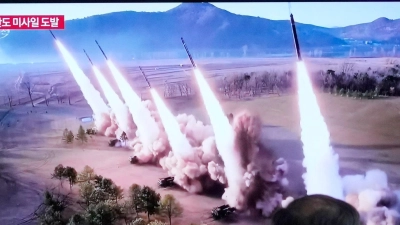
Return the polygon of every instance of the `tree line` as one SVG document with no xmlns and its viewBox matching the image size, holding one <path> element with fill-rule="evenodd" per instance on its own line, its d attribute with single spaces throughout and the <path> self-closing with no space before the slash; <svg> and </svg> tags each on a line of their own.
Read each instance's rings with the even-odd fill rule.
<svg viewBox="0 0 400 225">
<path fill-rule="evenodd" d="M 255 72 L 235 74 L 231 76 L 226 76 L 219 80 L 218 85 L 219 89 L 223 94 L 229 98 L 236 97 L 240 99 L 247 96 L 260 96 L 264 94 L 276 94 L 280 95 L 283 91 L 284 92 L 292 86 L 293 80 L 293 72 L 289 70 L 282 73 L 273 70 L 271 71 L 265 71 L 260 74 Z"/>
<path fill-rule="evenodd" d="M 370 67 L 364 72 L 354 72 L 354 63 L 344 63 L 338 71 L 329 69 L 325 72 L 321 72 L 321 77 L 313 79 L 314 83 L 322 88 L 323 91 L 339 95 L 358 98 L 374 98 L 380 96 L 400 96 L 400 65 L 393 65 L 383 70 L 377 70 L 373 71 Z"/>
<path fill-rule="evenodd" d="M 322 89 L 322 91 L 338 95 L 359 98 L 375 98 L 381 96 L 400 96 L 400 66 L 392 63 L 388 64 L 386 68 L 381 70 L 373 70 L 370 68 L 363 72 L 354 70 L 355 63 L 345 63 L 340 65 L 337 70 L 330 69 L 310 74 L 313 85 Z M 248 73 L 240 73 L 224 77 L 218 81 L 218 85 L 219 91 L 229 98 L 236 97 L 240 99 L 244 97 L 251 97 L 260 96 L 264 94 L 280 94 L 286 92 L 293 86 L 295 77 L 293 71 L 284 71 L 280 73 L 272 70 L 259 73 L 254 72 Z"/>
<path fill-rule="evenodd" d="M 81 141 L 81 143 L 87 142 L 88 139 L 87 134 L 87 133 L 83 128 L 81 124 L 77 132 L 76 139 L 72 131 L 67 129 L 67 128 L 64 129 L 62 137 L 62 141 L 65 143 L 73 143 L 75 139 L 79 141 Z"/>
<path fill-rule="evenodd" d="M 130 186 L 126 196 L 124 196 L 124 190 L 110 179 L 96 174 L 93 168 L 87 166 L 78 174 L 74 168 L 67 166 L 60 165 L 56 166 L 52 174 L 52 179 L 59 180 L 62 188 L 63 181 L 67 180 L 71 190 L 74 185 L 78 185 L 79 193 L 79 198 L 77 203 L 82 210 L 68 217 L 66 211 L 71 208 L 73 202 L 68 195 L 55 194 L 50 191 L 46 191 L 42 202 L 32 215 L 33 217 L 29 220 L 37 220 L 40 225 L 112 225 L 116 224 L 137 225 L 166 225 L 167 223 L 157 220 L 151 221 L 151 216 L 157 215 L 167 219 L 169 225 L 172 225 L 172 219 L 181 216 L 183 208 L 173 195 L 168 194 L 163 197 L 153 189 L 151 187 L 134 184 Z M 141 217 L 142 213 L 146 215 L 147 221 Z"/>
</svg>

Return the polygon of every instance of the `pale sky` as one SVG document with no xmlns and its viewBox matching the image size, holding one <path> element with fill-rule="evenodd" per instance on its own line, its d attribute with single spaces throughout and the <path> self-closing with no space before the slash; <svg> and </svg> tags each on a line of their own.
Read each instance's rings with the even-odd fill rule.
<svg viewBox="0 0 400 225">
<path fill-rule="evenodd" d="M 345 26 L 362 23 L 370 22 L 380 17 L 386 17 L 390 19 L 400 19 L 400 2 L 301 2 L 293 2 L 290 8 L 297 22 L 327 27 Z M 181 3 L 78 3 L 36 3 L 34 4 L 1 4 L 0 11 L 0 15 L 39 15 L 43 14 L 64 15 L 67 20 L 85 17 L 95 15 L 121 11 L 134 11 L 155 12 L 166 11 L 179 5 Z M 253 2 L 251 3 L 211 3 L 216 6 L 236 14 L 254 16 L 276 20 L 287 20 L 289 17 L 289 8 L 288 3 Z"/>
</svg>

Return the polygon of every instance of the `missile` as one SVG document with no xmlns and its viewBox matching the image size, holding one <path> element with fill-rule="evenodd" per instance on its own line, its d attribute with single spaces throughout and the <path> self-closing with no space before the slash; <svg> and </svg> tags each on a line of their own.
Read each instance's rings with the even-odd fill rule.
<svg viewBox="0 0 400 225">
<path fill-rule="evenodd" d="M 84 48 L 83 50 L 91 64 L 93 67 L 93 64 L 90 58 Z"/>
<path fill-rule="evenodd" d="M 187 53 L 193 67 L 196 68 L 196 66 L 192 57 L 189 51 L 183 38 L 181 36 L 181 40 L 184 47 Z"/>
<path fill-rule="evenodd" d="M 55 36 L 51 30 L 49 30 L 54 39 L 57 40 Z"/>
<path fill-rule="evenodd" d="M 106 55 L 97 41 L 96 39 L 95 41 L 102 53 L 106 59 L 107 61 L 108 59 Z"/>
<path fill-rule="evenodd" d="M 147 83 L 149 88 L 151 88 L 151 86 L 144 72 L 140 66 L 139 67 L 139 68 L 144 78 Z"/>
<path fill-rule="evenodd" d="M 296 30 L 295 23 L 293 16 L 293 14 L 290 14 L 290 17 L 292 29 L 294 41 L 297 55 L 299 61 L 301 61 L 302 60 L 300 51 L 300 47 L 299 44 Z"/>
</svg>

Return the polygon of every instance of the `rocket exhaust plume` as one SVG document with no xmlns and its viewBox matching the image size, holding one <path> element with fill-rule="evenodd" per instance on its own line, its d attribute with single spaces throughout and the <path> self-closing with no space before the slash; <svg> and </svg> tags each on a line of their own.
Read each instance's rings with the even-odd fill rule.
<svg viewBox="0 0 400 225">
<path fill-rule="evenodd" d="M 132 115 L 134 121 L 137 126 L 139 133 L 139 137 L 144 146 L 148 148 L 151 148 L 154 141 L 158 139 L 159 133 L 159 129 L 157 124 L 152 116 L 150 112 L 141 101 L 140 97 L 134 92 L 126 80 L 110 60 L 107 60 L 107 63 L 115 79 L 123 97 Z"/>
<path fill-rule="evenodd" d="M 171 112 L 167 107 L 158 94 L 156 90 L 152 88 L 148 80 L 141 67 L 139 67 L 148 85 L 151 89 L 150 90 L 155 104 L 159 113 L 160 118 L 163 125 L 173 152 L 177 156 L 184 158 L 188 157 L 191 152 L 192 154 L 192 147 L 184 134 L 181 132 L 179 123 Z"/>
<path fill-rule="evenodd" d="M 303 145 L 303 150 L 304 156 L 303 165 L 306 169 L 306 172 L 303 177 L 308 195 L 317 194 L 324 194 L 339 199 L 344 200 L 344 196 L 342 184 L 342 179 L 339 173 L 339 158 L 330 145 L 330 135 L 326 124 L 318 106 L 317 100 L 312 88 L 311 82 L 306 69 L 304 62 L 297 62 L 297 69 L 298 91 L 300 118 L 301 134 L 301 138 Z"/>
<path fill-rule="evenodd" d="M 297 57 L 300 62 L 302 60 L 301 56 L 299 43 L 298 39 L 297 32 L 295 25 L 295 23 L 294 19 L 293 14 L 290 14 L 291 25 L 293 34 L 294 41 Z"/>
<path fill-rule="evenodd" d="M 339 173 L 339 168 L 338 155 L 334 153 L 333 149 L 330 145 L 330 135 L 327 126 L 321 113 L 305 65 L 301 57 L 299 44 L 293 16 L 291 13 L 291 22 L 295 46 L 299 62 L 297 62 L 297 73 L 298 91 L 300 118 L 301 134 L 301 138 L 303 145 L 303 151 L 304 155 L 303 166 L 307 169 L 303 177 L 308 195 L 317 194 L 322 194 L 343 200 L 344 196 L 342 184 L 342 179 Z"/>
<path fill-rule="evenodd" d="M 374 225 L 377 224 L 400 224 L 400 191 L 391 191 L 388 185 L 388 177 L 383 171 L 377 170 L 373 170 L 367 171 L 365 175 L 349 175 L 342 178 L 339 174 L 339 158 L 330 145 L 329 132 L 320 111 L 305 64 L 301 59 L 297 37 L 292 14 L 291 16 L 292 27 L 299 61 L 297 64 L 297 75 L 301 133 L 301 139 L 303 143 L 303 148 L 304 158 L 303 165 L 307 171 L 303 176 L 308 195 L 315 194 L 324 194 L 339 199 L 344 200 L 355 207 L 359 212 L 362 219 L 362 224 Z"/>
<path fill-rule="evenodd" d="M 107 60 L 107 65 L 108 65 L 121 92 L 122 96 L 125 101 L 126 105 L 127 105 L 139 132 L 139 138 L 144 146 L 148 149 L 152 149 L 152 146 L 159 136 L 160 133 L 159 128 L 156 122 L 152 116 L 150 111 L 145 107 L 140 98 L 133 90 L 130 86 L 127 81 L 124 77 L 111 61 L 107 58 L 97 41 L 96 42 L 103 54 Z"/>
<path fill-rule="evenodd" d="M 236 199 L 241 194 L 240 185 L 237 184 L 242 183 L 242 178 L 244 173 L 243 169 L 239 165 L 241 164 L 240 157 L 234 149 L 234 131 L 219 102 L 199 70 L 195 67 L 195 76 L 199 86 L 200 91 L 214 131 L 216 145 L 219 153 L 224 163 L 225 168 L 224 168 L 228 184 L 225 194 L 225 199 L 230 206 L 235 207 L 241 204 L 242 199 Z"/>
<path fill-rule="evenodd" d="M 241 185 L 243 176 L 245 172 L 244 169 L 239 166 L 241 164 L 240 157 L 237 151 L 235 151 L 234 140 L 235 135 L 233 129 L 220 104 L 203 76 L 196 66 L 196 65 L 182 37 L 181 40 L 183 44 L 194 69 L 195 76 L 208 114 L 215 134 L 215 142 L 219 153 L 224 163 L 225 168 L 224 168 L 228 184 L 223 197 L 230 206 L 239 208 L 244 199 L 238 199 L 241 194 Z"/>
<path fill-rule="evenodd" d="M 150 89 L 155 104 L 159 113 L 160 117 L 166 133 L 174 155 L 184 158 L 188 157 L 192 152 L 192 147 L 184 134 L 181 132 L 179 123 L 171 112 L 167 107 L 155 89 Z"/>
<path fill-rule="evenodd" d="M 126 107 L 122 101 L 105 78 L 101 72 L 100 72 L 96 66 L 92 66 L 96 77 L 99 82 L 105 96 L 107 100 L 109 105 L 114 113 L 116 118 L 118 127 L 123 131 L 128 132 L 129 130 L 128 123 L 129 125 L 128 116 L 128 111 Z"/>
<path fill-rule="evenodd" d="M 101 127 L 102 119 L 102 114 L 109 114 L 109 108 L 101 97 L 100 93 L 96 90 L 87 77 L 79 67 L 77 63 L 72 56 L 64 46 L 59 40 L 55 39 L 56 44 L 59 49 L 73 76 L 80 88 L 86 101 L 87 101 L 92 110 L 94 114 L 95 121 L 98 128 Z"/>
<path fill-rule="evenodd" d="M 99 82 L 105 96 L 112 110 L 115 114 L 116 119 L 118 123 L 118 127 L 120 127 L 123 131 L 127 132 L 129 128 L 128 126 L 129 122 L 127 121 L 128 117 L 128 112 L 125 105 L 116 93 L 100 71 L 99 71 L 97 67 L 92 64 L 93 70 L 97 79 Z M 86 55 L 87 55 L 90 62 L 92 63 L 92 62 L 87 54 L 85 50 L 84 51 Z"/>
</svg>

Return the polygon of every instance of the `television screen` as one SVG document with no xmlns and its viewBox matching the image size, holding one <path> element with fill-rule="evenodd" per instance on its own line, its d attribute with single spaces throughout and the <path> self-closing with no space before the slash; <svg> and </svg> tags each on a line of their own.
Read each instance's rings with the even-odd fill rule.
<svg viewBox="0 0 400 225">
<path fill-rule="evenodd" d="M 221 3 L 80 3 L 0 4 L 0 220 L 2 225 L 29 224 L 208 224 L 220 223 L 239 224 L 323 224 L 383 224 L 398 224 L 400 220 L 400 62 L 399 55 L 400 35 L 399 2 L 341 2 L 263 3 L 225 2 Z"/>
</svg>

